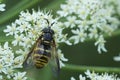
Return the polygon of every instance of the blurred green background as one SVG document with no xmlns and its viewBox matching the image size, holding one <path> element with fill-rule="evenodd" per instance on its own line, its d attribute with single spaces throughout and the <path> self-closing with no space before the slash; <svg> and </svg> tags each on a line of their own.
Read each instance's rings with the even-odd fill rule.
<svg viewBox="0 0 120 80">
<path fill-rule="evenodd" d="M 84 65 L 91 66 L 97 66 L 114 67 L 120 67 L 120 62 L 117 62 L 113 61 L 113 56 L 117 56 L 120 51 L 120 35 L 118 34 L 115 35 L 111 37 L 107 37 L 106 40 L 107 40 L 106 44 L 106 47 L 108 51 L 107 53 L 98 54 L 97 49 L 94 45 L 94 40 L 89 40 L 83 43 L 79 43 L 79 44 L 73 46 L 69 46 L 65 44 L 60 44 L 60 49 L 61 47 L 63 54 L 64 52 L 65 57 L 69 59 L 68 64 Z M 25 10 L 27 9 L 31 11 L 33 9 L 38 10 L 39 7 L 42 10 L 52 10 L 52 13 L 55 17 L 56 15 L 56 11 L 60 9 L 60 4 L 65 3 L 65 0 L 4 0 L 1 2 L 6 4 L 5 10 L 6 8 L 6 11 L 2 12 L 0 12 L 0 43 L 4 43 L 6 41 L 11 41 L 12 39 L 12 37 L 6 37 L 4 33 L 3 34 L 3 29 L 4 29 L 7 27 L 5 26 L 12 23 L 10 22 L 14 22 L 18 17 L 20 11 Z M 26 69 L 28 77 L 33 78 L 28 80 L 70 80 L 70 77 L 73 76 L 77 78 L 80 73 L 84 73 L 81 71 L 76 71 L 65 69 L 61 69 L 60 75 L 57 77 L 53 77 L 53 74 L 50 73 L 53 73 L 49 67 L 50 66 L 46 67 L 41 70 L 36 69 L 34 68 L 30 69 Z"/>
</svg>

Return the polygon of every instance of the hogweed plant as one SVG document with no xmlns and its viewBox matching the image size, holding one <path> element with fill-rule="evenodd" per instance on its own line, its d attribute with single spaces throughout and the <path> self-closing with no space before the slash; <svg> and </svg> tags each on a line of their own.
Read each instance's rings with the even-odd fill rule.
<svg viewBox="0 0 120 80">
<path fill-rule="evenodd" d="M 111 68 L 105 68 L 99 67 L 101 68 L 94 67 L 94 69 L 91 67 L 80 66 L 65 64 L 63 63 L 68 61 L 68 59 L 64 57 L 63 51 L 60 48 L 60 44 L 63 43 L 67 44 L 68 46 L 72 46 L 88 40 L 95 40 L 94 44 L 97 48 L 98 53 L 101 53 L 109 51 L 105 46 L 106 41 L 104 35 L 111 36 L 112 36 L 112 33 L 119 29 L 120 23 L 120 0 L 70 0 L 66 0 L 65 4 L 61 4 L 61 9 L 56 12 L 58 17 L 54 18 L 50 11 L 43 11 L 39 9 L 38 11 L 34 10 L 34 9 L 30 12 L 29 10 L 23 11 L 21 11 L 18 19 L 17 19 L 9 25 L 7 25 L 7 28 L 3 30 L 7 37 L 12 36 L 13 38 L 12 42 L 8 42 L 6 41 L 3 45 L 0 45 L 0 80 L 29 80 L 26 76 L 27 72 L 22 72 L 18 70 L 23 68 L 23 63 L 30 50 L 42 32 L 41 32 L 43 28 L 48 27 L 47 21 L 45 19 L 49 20 L 49 24 L 54 23 L 51 27 L 55 32 L 55 33 L 54 37 L 57 44 L 57 51 L 60 62 L 60 68 L 66 69 L 81 70 L 83 69 L 85 71 L 86 69 L 85 75 L 81 74 L 79 76 L 79 80 L 88 80 L 86 79 L 95 80 L 120 80 L 115 74 L 109 74 L 107 69 L 113 69 Z M 5 4 L 0 4 L 0 11 L 5 11 L 4 6 L 5 8 Z M 119 68 L 117 68 L 110 71 L 113 72 L 111 71 L 118 73 L 120 70 Z M 115 59 L 113 60 L 120 61 L 120 57 L 117 56 L 113 58 Z M 77 80 L 73 77 L 71 77 L 71 78 L 67 80 Z M 101 74 L 97 73 L 95 73 L 96 71 L 101 72 L 103 72 Z M 90 72 L 91 69 L 94 72 Z"/>
</svg>

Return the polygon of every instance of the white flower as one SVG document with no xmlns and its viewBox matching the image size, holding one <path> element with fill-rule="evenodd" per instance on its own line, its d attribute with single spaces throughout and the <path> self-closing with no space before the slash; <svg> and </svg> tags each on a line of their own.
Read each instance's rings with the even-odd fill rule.
<svg viewBox="0 0 120 80">
<path fill-rule="evenodd" d="M 103 37 L 102 34 L 100 37 L 99 35 L 98 41 L 95 42 L 95 46 L 99 45 L 98 46 L 98 52 L 101 53 L 101 51 L 107 52 L 106 48 L 105 47 L 105 42 L 106 42 Z"/>
<path fill-rule="evenodd" d="M 5 11 L 4 7 L 7 5 L 3 4 L 0 4 L 0 11 Z"/>
<path fill-rule="evenodd" d="M 93 71 L 91 74 L 90 70 L 87 70 L 85 73 L 87 78 L 90 78 L 91 79 L 96 77 L 96 75 Z"/>
<path fill-rule="evenodd" d="M 16 72 L 15 69 L 20 68 L 22 68 L 22 65 L 20 65 L 24 62 L 20 60 L 24 60 L 19 57 L 21 56 L 15 56 L 11 47 L 9 47 L 8 42 L 5 42 L 3 46 L 0 45 L 0 74 L 1 74 L 0 78 L 4 77 L 4 78 L 8 80 L 8 79 L 12 79 L 13 78 L 13 74 Z"/>
<path fill-rule="evenodd" d="M 72 45 L 72 42 L 71 44 L 67 37 L 67 34 L 61 35 L 63 34 L 59 34 L 59 40 L 58 38 L 56 39 L 58 43 L 62 43 L 63 42 L 69 45 Z"/>
<path fill-rule="evenodd" d="M 114 61 L 120 61 L 120 53 L 118 56 L 114 56 L 114 59 L 113 57 Z"/>
<path fill-rule="evenodd" d="M 81 75 L 79 75 L 79 80 L 86 80 L 86 78 Z"/>
<path fill-rule="evenodd" d="M 109 0 L 105 1 L 107 0 L 102 0 L 106 7 L 107 8 L 112 7 L 113 9 L 112 10 L 113 14 L 116 14 L 120 16 L 120 0 L 114 0 L 116 1 L 112 0 Z"/>
<path fill-rule="evenodd" d="M 23 34 L 19 35 L 15 34 L 17 35 L 14 36 L 15 38 L 14 42 L 13 40 L 12 43 L 15 47 L 18 43 L 19 41 L 19 45 L 22 44 L 22 40 L 24 35 Z"/>
<path fill-rule="evenodd" d="M 8 42 L 5 42 L 3 48 L 5 50 L 7 50 L 12 49 L 8 46 Z"/>
<path fill-rule="evenodd" d="M 61 5 L 61 9 L 64 11 L 58 11 L 57 13 L 61 15 L 59 16 L 64 16 L 64 17 L 68 15 L 70 10 L 69 11 L 69 7 L 66 5 Z"/>
<path fill-rule="evenodd" d="M 24 61 L 24 57 L 23 56 L 19 56 L 15 58 L 14 57 L 14 62 L 12 63 L 14 63 L 13 67 L 16 68 L 22 68 L 23 67 L 22 64 Z"/>
<path fill-rule="evenodd" d="M 0 75 L 0 79 L 2 80 L 3 79 L 2 75 Z"/>
<path fill-rule="evenodd" d="M 30 48 L 32 44 L 33 46 L 34 42 L 35 41 L 33 41 L 28 37 L 23 37 L 22 40 L 23 42 L 19 45 L 22 46 L 25 48 L 26 46 L 26 48 Z"/>
<path fill-rule="evenodd" d="M 26 73 L 27 72 L 23 72 L 21 73 L 19 72 L 14 74 L 14 78 L 12 79 L 17 80 L 27 80 L 27 77 L 24 77 Z"/>
<path fill-rule="evenodd" d="M 79 80 L 120 80 L 120 78 L 116 77 L 118 76 L 114 74 L 103 73 L 99 74 L 100 73 L 90 72 L 88 69 L 85 73 L 85 74 L 84 78 L 81 73 L 79 76 Z M 73 77 L 72 76 L 70 80 L 77 80 Z"/>
<path fill-rule="evenodd" d="M 84 31 L 83 29 L 79 29 L 75 30 L 72 30 L 72 33 L 76 35 L 74 36 L 73 36 L 69 39 L 72 40 L 73 39 L 74 40 L 74 44 L 76 44 L 80 42 L 83 42 L 87 36 L 87 35 Z"/>
<path fill-rule="evenodd" d="M 80 73 L 79 78 L 79 80 L 86 80 L 86 77 L 83 77 Z M 72 76 L 70 80 L 77 80 L 73 77 Z"/>
<path fill-rule="evenodd" d="M 11 24 L 13 25 L 9 25 L 8 24 L 7 29 L 4 30 L 5 34 L 6 32 L 8 37 L 8 35 L 13 35 L 14 33 L 15 39 L 12 43 L 14 44 L 14 46 L 18 44 L 16 43 L 20 43 L 17 45 L 29 48 L 30 47 L 35 43 L 36 39 L 40 36 L 41 32 L 42 29 L 48 26 L 48 24 L 46 22 L 45 18 L 49 20 L 50 24 L 54 22 L 57 23 L 57 19 L 53 19 L 51 13 L 50 15 L 48 11 L 48 13 L 44 13 L 41 11 L 40 10 L 37 12 L 33 10 L 32 14 L 30 13 L 28 12 L 30 11 L 24 12 L 22 11 L 20 15 L 20 18 L 15 21 L 16 22 Z M 55 31 L 55 36 L 58 42 L 60 42 L 61 38 L 65 35 L 62 35 L 62 32 L 63 28 L 59 26 L 56 25 L 59 25 L 59 21 L 58 24 L 54 24 L 54 25 L 50 27 Z M 24 32 L 24 36 L 23 34 Z M 60 38 L 59 36 L 60 34 Z"/>
<path fill-rule="evenodd" d="M 4 68 L 5 62 L 4 64 L 2 60 L 0 60 L 0 72 L 1 74 L 4 70 Z"/>
<path fill-rule="evenodd" d="M 67 19 L 68 22 L 66 22 L 64 23 L 66 27 L 71 27 L 71 28 L 75 27 L 76 20 L 76 16 L 68 16 Z"/>
<path fill-rule="evenodd" d="M 64 57 L 64 55 L 60 49 L 58 49 L 57 54 L 58 52 L 58 56 L 60 60 L 59 63 L 60 61 L 60 68 L 65 66 L 66 65 L 62 62 L 64 62 L 68 61 L 68 59 Z"/>
<path fill-rule="evenodd" d="M 117 4 L 117 5 L 119 4 L 115 2 L 120 2 L 117 0 L 118 1 L 108 0 L 109 1 L 103 0 L 67 0 L 66 3 L 61 5 L 61 11 L 60 9 L 57 13 L 59 16 L 60 20 L 63 19 L 65 20 L 61 21 L 61 23 L 63 23 L 65 27 L 64 26 L 64 30 L 69 30 L 67 35 L 68 35 L 67 39 L 70 40 L 67 42 L 73 42 L 74 44 L 78 44 L 79 42 L 83 42 L 87 39 L 95 39 L 97 43 L 98 42 L 99 42 L 100 37 L 98 36 L 102 35 L 103 36 L 104 34 L 111 35 L 113 31 L 115 31 L 118 27 L 119 23 L 120 25 L 118 17 L 115 16 L 113 8 L 114 7 L 116 7 L 112 5 L 113 7 L 109 6 L 111 4 L 107 4 L 108 1 L 109 3 L 113 2 Z M 100 52 L 102 51 L 106 52 L 106 49 L 103 47 L 105 46 L 104 41 L 102 45 L 98 47 L 98 51 Z M 72 38 L 75 41 L 71 41 Z M 74 34 L 71 34 L 72 33 Z M 103 38 L 104 40 L 104 37 Z"/>
<path fill-rule="evenodd" d="M 79 18 L 83 19 L 83 20 L 87 18 L 87 16 L 89 15 L 89 9 L 86 6 L 82 6 L 81 9 L 78 9 L 77 13 L 79 16 L 78 16 Z M 80 15 L 79 14 L 80 14 Z"/>
<path fill-rule="evenodd" d="M 110 75 L 107 73 L 102 73 L 101 75 L 97 73 L 92 72 L 92 74 L 88 69 L 86 73 L 85 71 L 86 76 L 90 79 L 95 80 L 119 80 L 120 78 L 117 78 L 116 75 L 114 75 L 110 74 Z"/>
<path fill-rule="evenodd" d="M 88 36 L 92 39 L 92 38 L 96 38 L 94 39 L 98 38 L 99 34 L 98 36 L 98 30 L 94 27 L 89 29 L 90 32 Z"/>
<path fill-rule="evenodd" d="M 29 49 L 24 49 L 26 50 L 18 49 L 20 50 L 16 50 L 16 54 L 21 55 L 23 55 L 23 57 L 26 57 L 29 51 Z"/>
<path fill-rule="evenodd" d="M 71 80 L 77 80 L 73 77 L 71 77 Z"/>
<path fill-rule="evenodd" d="M 3 31 L 7 33 L 6 36 L 11 35 L 13 35 L 17 33 L 16 24 L 12 23 L 12 25 L 10 27 L 8 24 L 7 29 L 6 29 Z"/>
</svg>

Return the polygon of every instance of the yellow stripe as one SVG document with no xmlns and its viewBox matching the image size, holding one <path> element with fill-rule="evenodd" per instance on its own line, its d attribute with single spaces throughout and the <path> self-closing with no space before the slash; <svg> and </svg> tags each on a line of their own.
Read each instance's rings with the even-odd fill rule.
<svg viewBox="0 0 120 80">
<path fill-rule="evenodd" d="M 37 50 L 45 51 L 44 50 L 43 48 L 35 48 L 35 52 Z"/>
<path fill-rule="evenodd" d="M 49 57 L 47 56 L 42 55 L 38 54 L 34 54 L 33 57 L 43 57 L 49 59 Z"/>
<path fill-rule="evenodd" d="M 51 53 L 51 50 L 45 50 L 46 52 Z"/>
<path fill-rule="evenodd" d="M 39 60 L 46 63 L 47 63 L 47 61 L 42 59 Z"/>
<path fill-rule="evenodd" d="M 34 64 L 38 67 L 43 67 L 45 65 L 38 64 Z"/>
<path fill-rule="evenodd" d="M 42 48 L 35 48 L 35 51 L 39 50 L 48 52 L 49 53 L 52 51 L 50 50 L 45 50 Z"/>
<path fill-rule="evenodd" d="M 42 62 L 38 61 L 35 61 L 35 64 L 42 65 L 46 65 L 47 63 Z"/>
<path fill-rule="evenodd" d="M 48 41 L 43 41 L 46 43 L 51 43 Z"/>
<path fill-rule="evenodd" d="M 37 56 L 41 57 L 41 55 L 39 54 L 35 54 L 32 56 L 36 57 Z"/>
<path fill-rule="evenodd" d="M 43 63 L 47 63 L 47 61 L 39 60 L 34 60 L 35 63 Z M 41 61 L 42 61 L 43 62 L 41 62 Z"/>
</svg>

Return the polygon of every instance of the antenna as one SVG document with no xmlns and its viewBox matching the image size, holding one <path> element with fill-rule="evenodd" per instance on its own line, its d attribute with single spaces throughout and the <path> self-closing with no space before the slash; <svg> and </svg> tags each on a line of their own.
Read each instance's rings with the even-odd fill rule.
<svg viewBox="0 0 120 80">
<path fill-rule="evenodd" d="M 49 27 L 49 23 L 48 19 L 44 18 L 47 22 L 48 24 Z"/>
<path fill-rule="evenodd" d="M 49 20 L 45 18 L 44 18 L 47 22 L 48 23 L 48 27 L 52 27 L 51 26 L 56 22 L 51 23 L 51 25 L 49 26 Z"/>
<path fill-rule="evenodd" d="M 54 22 L 50 25 L 52 26 L 55 22 Z"/>
</svg>

